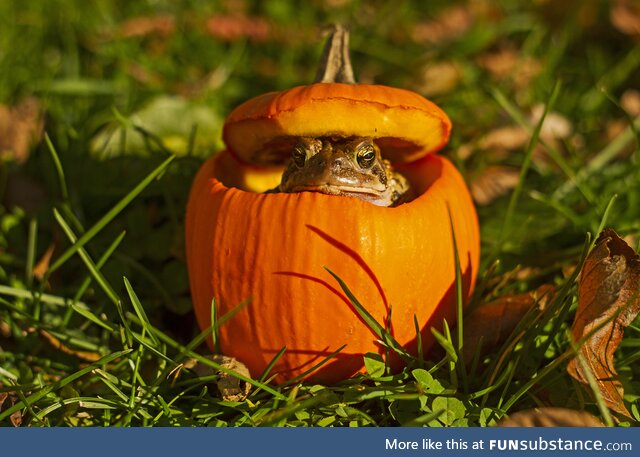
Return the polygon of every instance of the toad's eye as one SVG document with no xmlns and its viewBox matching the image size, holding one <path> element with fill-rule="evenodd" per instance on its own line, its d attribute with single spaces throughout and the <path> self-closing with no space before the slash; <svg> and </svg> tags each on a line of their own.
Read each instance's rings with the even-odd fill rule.
<svg viewBox="0 0 640 457">
<path fill-rule="evenodd" d="M 357 160 L 360 167 L 365 168 L 370 168 L 373 164 L 375 160 L 376 156 L 374 147 L 370 144 L 362 147 L 358 150 L 357 156 Z"/>
<path fill-rule="evenodd" d="M 300 168 L 304 167 L 306 159 L 307 153 L 306 149 L 301 145 L 297 145 L 294 149 L 292 153 L 292 158 L 296 166 Z"/>
</svg>

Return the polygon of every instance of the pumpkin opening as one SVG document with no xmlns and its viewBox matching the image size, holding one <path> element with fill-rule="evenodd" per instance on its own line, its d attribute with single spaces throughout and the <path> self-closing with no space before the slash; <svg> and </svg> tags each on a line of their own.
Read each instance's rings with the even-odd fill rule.
<svg viewBox="0 0 640 457">
<path fill-rule="evenodd" d="M 260 166 L 246 164 L 227 151 L 223 151 L 217 156 L 216 179 L 229 188 L 233 187 L 246 192 L 263 193 L 278 186 L 284 169 L 284 165 Z M 395 169 L 407 178 L 411 187 L 410 197 L 404 204 L 409 203 L 419 197 L 427 191 L 431 184 L 440 174 L 440 167 L 438 162 L 429 160 L 430 156 L 423 156 L 423 158 L 409 164 L 396 164 Z"/>
</svg>

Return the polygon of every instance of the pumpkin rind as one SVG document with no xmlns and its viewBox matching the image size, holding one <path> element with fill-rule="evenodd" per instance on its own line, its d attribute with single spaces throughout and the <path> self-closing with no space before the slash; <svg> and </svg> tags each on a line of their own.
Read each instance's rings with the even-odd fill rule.
<svg viewBox="0 0 640 457">
<path fill-rule="evenodd" d="M 268 143 L 275 139 L 294 136 L 363 136 L 372 137 L 384 142 L 383 154 L 393 162 L 411 162 L 439 149 L 448 141 L 451 125 L 449 118 L 440 108 L 417 93 L 402 89 L 379 85 L 328 83 L 316 83 L 279 92 L 268 93 L 251 99 L 237 107 L 227 118 L 223 133 L 224 140 L 230 151 L 244 162 L 262 165 L 282 163 L 289 157 L 285 154 L 271 153 Z"/>
<path fill-rule="evenodd" d="M 396 208 L 379 207 L 355 198 L 332 196 L 309 192 L 289 194 L 251 192 L 252 175 L 257 169 L 239 164 L 225 151 L 210 159 L 203 165 L 194 182 L 189 199 L 186 224 L 187 255 L 192 293 L 197 318 L 202 329 L 210 326 L 211 302 L 215 297 L 220 317 L 249 297 L 252 302 L 219 328 L 219 343 L 224 354 L 235 357 L 247 365 L 254 376 L 259 376 L 279 350 L 286 346 L 287 350 L 273 369 L 277 383 L 300 374 L 346 343 L 345 348 L 311 377 L 318 382 L 335 382 L 363 370 L 363 353 L 384 351 L 377 338 L 357 314 L 336 282 L 322 266 L 328 267 L 340 277 L 378 322 L 385 324 L 391 312 L 392 333 L 399 342 L 415 352 L 416 346 L 414 314 L 420 324 L 425 351 L 434 343 L 429 327 L 440 327 L 444 317 L 450 324 L 455 318 L 455 275 L 449 211 L 453 220 L 463 279 L 463 295 L 468 298 L 474 285 L 479 261 L 479 229 L 475 210 L 464 181 L 449 161 L 434 154 L 399 169 L 410 179 L 419 197 Z M 249 187 L 243 191 L 230 185 Z"/>
</svg>

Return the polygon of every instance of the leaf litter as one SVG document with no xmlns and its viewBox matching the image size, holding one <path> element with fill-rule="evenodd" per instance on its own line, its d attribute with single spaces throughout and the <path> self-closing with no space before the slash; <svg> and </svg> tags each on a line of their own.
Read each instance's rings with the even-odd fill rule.
<svg viewBox="0 0 640 457">
<path fill-rule="evenodd" d="M 624 404 L 624 390 L 614 366 L 614 355 L 621 342 L 625 328 L 631 324 L 640 311 L 640 257 L 613 229 L 605 229 L 601 233 L 583 266 L 578 288 L 578 307 L 572 327 L 573 340 L 575 344 L 587 338 L 578 349 L 579 358 L 572 359 L 567 366 L 568 373 L 582 384 L 589 386 L 589 369 L 595 378 L 599 394 L 610 409 L 626 417 L 632 417 Z"/>
</svg>

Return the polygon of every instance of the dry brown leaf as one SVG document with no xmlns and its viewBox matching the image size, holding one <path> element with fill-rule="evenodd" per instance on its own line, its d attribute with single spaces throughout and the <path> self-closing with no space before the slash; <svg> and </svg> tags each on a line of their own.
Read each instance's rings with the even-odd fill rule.
<svg viewBox="0 0 640 457">
<path fill-rule="evenodd" d="M 503 427 L 604 427 L 603 423 L 590 413 L 563 408 L 551 407 L 538 408 L 521 411 L 514 414 L 510 415 L 508 419 L 504 419 L 497 423 L 496 426 Z"/>
<path fill-rule="evenodd" d="M 10 415 L 10 420 L 13 426 L 16 427 L 20 427 L 22 423 L 22 414 L 20 410 L 14 412 L 14 413 Z"/>
<path fill-rule="evenodd" d="M 614 4 L 610 12 L 610 19 L 613 26 L 619 31 L 624 34 L 632 36 L 637 38 L 640 37 L 640 6 L 637 2 L 626 0 L 617 0 Z"/>
<path fill-rule="evenodd" d="M 630 116 L 635 117 L 640 116 L 640 91 L 633 89 L 629 89 L 624 92 L 621 97 L 620 103 L 623 108 Z"/>
<path fill-rule="evenodd" d="M 159 15 L 157 16 L 146 16 L 136 17 L 123 22 L 120 26 L 120 35 L 126 38 L 137 37 L 143 37 L 149 35 L 156 35 L 164 37 L 170 36 L 174 33 L 176 28 L 174 18 L 169 15 Z"/>
<path fill-rule="evenodd" d="M 41 281 L 49 267 L 52 256 L 55 249 L 55 244 L 51 243 L 48 247 L 45 252 L 32 269 L 33 275 L 39 280 Z"/>
<path fill-rule="evenodd" d="M 522 88 L 528 86 L 532 80 L 539 74 L 543 67 L 540 61 L 530 56 L 520 55 L 516 49 L 510 48 L 506 48 L 495 52 L 487 53 L 479 56 L 478 61 L 479 66 L 486 69 L 494 79 L 501 81 L 507 79 L 513 81 L 517 88 Z"/>
<path fill-rule="evenodd" d="M 1 319 L 0 320 L 0 336 L 1 336 L 6 339 L 10 338 L 12 334 L 12 331 L 10 325 L 6 322 Z"/>
<path fill-rule="evenodd" d="M 419 83 L 413 89 L 428 97 L 447 93 L 453 90 L 459 83 L 461 75 L 458 66 L 452 62 L 435 62 L 427 65 L 423 69 Z"/>
<path fill-rule="evenodd" d="M 271 31 L 271 25 L 263 18 L 255 16 L 249 16 L 237 14 L 229 15 L 219 15 L 211 16 L 206 22 L 205 28 L 210 35 L 224 41 L 234 41 L 247 38 L 257 42 L 264 41 L 269 38 Z"/>
<path fill-rule="evenodd" d="M 569 137 L 572 133 L 573 129 L 571 122 L 566 117 L 556 112 L 548 112 L 540 130 L 540 138 L 549 141 L 565 139 Z M 538 104 L 531 109 L 530 121 L 532 125 L 536 125 L 540 120 L 543 114 L 545 108 L 543 104 Z"/>
<path fill-rule="evenodd" d="M 470 28 L 473 23 L 473 17 L 471 12 L 468 7 L 460 5 L 448 8 L 444 10 L 434 19 L 424 22 L 415 25 L 411 34 L 414 40 L 419 42 L 434 43 L 440 43 L 453 40 L 461 36 Z"/>
<path fill-rule="evenodd" d="M 44 330 L 39 329 L 39 334 L 52 346 L 56 349 L 62 352 L 76 357 L 82 360 L 90 362 L 94 362 L 100 359 L 101 355 L 95 352 L 81 351 L 76 350 L 66 345 L 59 339 L 54 336 L 50 333 Z"/>
<path fill-rule="evenodd" d="M 490 131 L 479 140 L 478 144 L 479 148 L 486 150 L 489 149 L 503 149 L 512 150 L 525 146 L 529 140 L 530 135 L 524 128 L 517 126 L 506 126 L 504 127 L 499 127 Z"/>
<path fill-rule="evenodd" d="M 584 385 L 589 385 L 585 369 L 591 370 L 595 378 L 601 395 L 609 408 L 625 416 L 631 417 L 623 401 L 624 391 L 614 366 L 614 354 L 622 339 L 624 330 L 635 318 L 640 311 L 640 256 L 611 229 L 605 229 L 598 238 L 595 246 L 588 256 L 582 268 L 578 291 L 578 307 L 572 328 L 573 339 L 576 343 L 587 335 L 592 334 L 578 351 L 584 361 L 584 365 L 575 358 L 570 361 L 567 367 L 569 374 Z"/>
<path fill-rule="evenodd" d="M 7 402 L 7 407 L 11 407 L 15 405 L 16 402 L 18 402 L 18 398 L 15 392 L 0 392 L 0 411 L 2 411 L 4 403 Z M 11 423 L 15 427 L 19 427 L 22 423 L 22 414 L 20 410 L 19 410 L 11 414 L 9 418 Z M 2 387 L 1 383 L 0 387 Z"/>
<path fill-rule="evenodd" d="M 217 386 L 222 399 L 226 401 L 243 401 L 251 391 L 252 385 L 245 382 L 234 376 L 221 371 L 217 371 L 209 366 L 198 362 L 195 358 L 186 360 L 183 366 L 192 370 L 200 377 L 214 375 L 218 375 Z M 249 370 L 242 362 L 232 357 L 221 355 L 210 355 L 206 356 L 219 365 L 227 369 L 234 371 L 243 376 L 249 378 L 251 377 Z"/>
<path fill-rule="evenodd" d="M 534 306 L 541 310 L 546 307 L 553 295 L 554 289 L 549 285 L 543 285 L 534 291 L 529 293 L 505 295 L 487 304 L 477 308 L 469 315 L 465 317 L 463 341 L 465 363 L 471 363 L 477 347 L 481 344 L 481 354 L 485 354 L 507 339 L 527 312 Z"/>
<path fill-rule="evenodd" d="M 486 168 L 470 182 L 470 190 L 473 198 L 478 205 L 487 205 L 495 199 L 505 194 L 515 187 L 519 180 L 519 171 L 514 168 L 505 166 L 495 165 Z"/>
<path fill-rule="evenodd" d="M 35 97 L 28 97 L 17 105 L 10 107 L 0 104 L 0 159 L 5 159 L 14 160 L 20 164 L 26 162 L 29 156 L 31 146 L 41 139 L 43 131 L 43 119 L 40 104 Z"/>
</svg>

